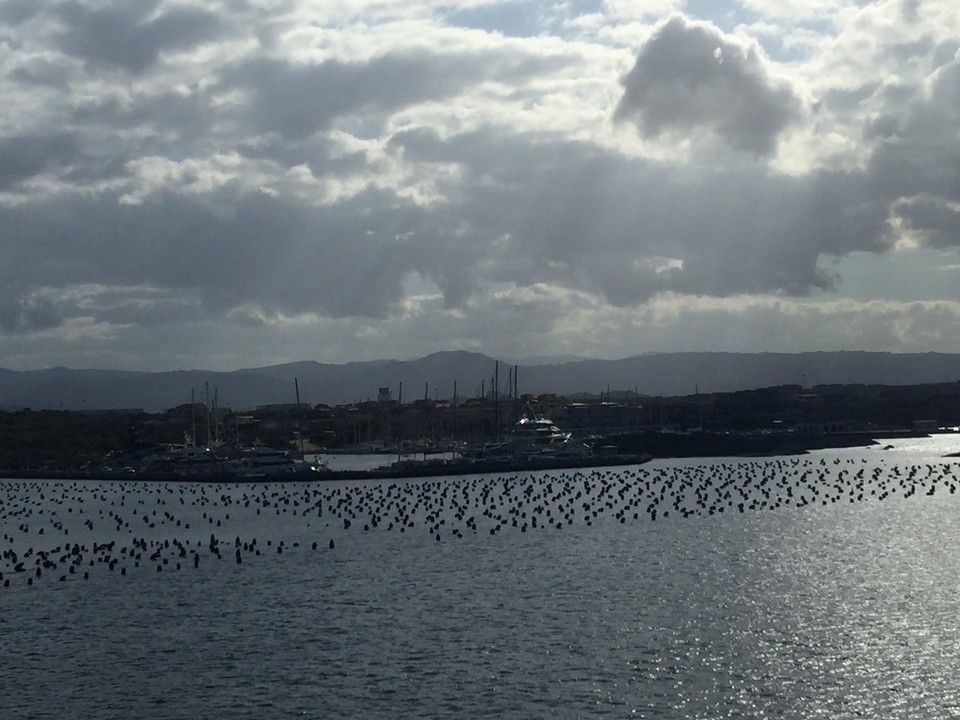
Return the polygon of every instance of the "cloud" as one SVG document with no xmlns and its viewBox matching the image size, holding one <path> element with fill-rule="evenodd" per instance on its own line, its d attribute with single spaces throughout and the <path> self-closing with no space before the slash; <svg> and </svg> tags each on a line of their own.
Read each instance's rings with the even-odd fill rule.
<svg viewBox="0 0 960 720">
<path fill-rule="evenodd" d="M 619 358 L 645 351 L 747 351 L 792 352 L 864 349 L 897 352 L 954 352 L 954 339 L 960 332 L 960 303 L 944 301 L 910 302 L 829 300 L 825 301 L 794 300 L 765 296 L 737 296 L 721 300 L 665 293 L 641 307 L 614 308 L 593 295 L 543 285 L 504 291 L 475 299 L 459 311 L 447 310 L 437 298 L 417 303 L 402 322 L 349 318 L 286 318 L 269 321 L 234 317 L 229 324 L 197 316 L 189 322 L 173 322 L 160 328 L 142 323 L 110 325 L 78 320 L 44 332 L 23 333 L 4 339 L 4 367 L 23 368 L 64 364 L 75 367 L 137 368 L 155 370 L 186 368 L 234 369 L 319 357 L 329 362 L 349 362 L 367 356 L 371 344 L 391 349 L 386 357 L 407 358 L 453 347 L 479 350 L 504 357 L 579 355 Z M 529 327 L 523 319 L 531 313 L 535 320 Z M 815 347 L 808 341 L 812 334 L 820 339 Z M 146 357 L 140 349 L 146 345 L 153 347 Z M 155 342 L 160 331 L 165 342 Z"/>
<path fill-rule="evenodd" d="M 736 148 L 760 155 L 770 154 L 775 148 L 778 135 L 800 117 L 800 102 L 789 87 L 770 78 L 757 45 L 745 44 L 708 24 L 691 21 L 677 14 L 660 26 L 639 52 L 634 67 L 623 79 L 624 93 L 616 109 L 615 118 L 620 121 L 632 120 L 646 137 L 656 138 L 665 135 L 680 137 L 705 131 L 714 133 Z"/>
<path fill-rule="evenodd" d="M 80 284 L 142 285 L 177 289 L 182 293 L 198 293 L 209 313 L 220 315 L 244 303 L 256 303 L 268 313 L 312 311 L 333 316 L 385 316 L 390 305 L 400 300 L 404 269 L 413 262 L 405 242 L 396 238 L 400 229 L 418 225 L 416 207 L 408 207 L 406 220 L 392 198 L 377 197 L 370 192 L 332 208 L 303 207 L 267 194 L 235 194 L 229 187 L 219 195 L 219 202 L 165 192 L 139 205 L 119 205 L 114 198 L 78 198 L 69 203 L 61 200 L 48 206 L 7 208 L 0 213 L 9 241 L 18 250 L 17 262 L 2 266 L 0 278 L 63 287 Z"/>
<path fill-rule="evenodd" d="M 864 193 L 864 182 L 845 173 L 822 173 L 812 177 L 773 176 L 756 162 L 722 171 L 667 166 L 578 142 L 511 137 L 493 129 L 444 138 L 427 131 L 396 134 L 383 161 L 401 162 L 411 174 L 441 160 L 457 169 L 436 182 L 437 201 L 423 205 L 391 188 L 370 186 L 326 203 L 304 202 L 291 192 L 269 193 L 237 180 L 245 165 L 154 162 L 140 168 L 147 185 L 136 202 L 122 203 L 116 193 L 52 198 L 0 209 L 11 261 L 0 268 L 0 280 L 58 287 L 89 285 L 165 288 L 197 301 L 196 312 L 206 317 L 226 317 L 238 307 L 255 307 L 266 317 L 312 313 L 329 317 L 388 318 L 400 312 L 406 276 L 415 272 L 437 285 L 446 309 L 466 308 L 494 287 L 560 286 L 601 297 L 616 306 L 638 306 L 665 292 L 724 297 L 753 292 L 799 295 L 834 284 L 819 264 L 821 256 L 882 249 L 888 208 Z M 116 311 L 94 306 L 84 310 L 94 321 L 119 321 Z"/>
<path fill-rule="evenodd" d="M 911 229 L 919 232 L 924 243 L 932 247 L 946 247 L 960 245 L 960 206 L 956 202 L 952 203 L 943 198 L 934 198 L 927 196 L 918 196 L 896 204 L 897 215 Z"/>
<path fill-rule="evenodd" d="M 58 133 L 49 135 L 39 134 L 26 134 L 0 138 L 0 191 L 10 188 L 40 173 L 57 167 L 62 168 L 77 159 L 77 150 L 73 136 L 68 134 Z"/>
<path fill-rule="evenodd" d="M 17 292 L 16 288 L 8 286 L 0 296 L 0 327 L 5 333 L 16 334 L 29 333 L 56 327 L 61 323 L 61 319 L 58 315 L 51 301 L 28 291 Z"/>
<path fill-rule="evenodd" d="M 0 22 L 14 26 L 18 26 L 36 16 L 41 10 L 40 2 L 33 0 L 8 0 L 0 6 Z"/>
<path fill-rule="evenodd" d="M 904 107 L 891 103 L 887 112 L 871 126 L 870 133 L 878 142 L 865 170 L 877 195 L 888 199 L 895 215 L 923 241 L 935 247 L 960 246 L 960 149 L 956 141 L 956 129 L 960 124 L 960 60 L 956 57 L 931 73 L 928 92 Z"/>
<path fill-rule="evenodd" d="M 365 61 L 349 62 L 330 60 L 314 64 L 301 64 L 264 58 L 259 58 L 232 68 L 220 83 L 226 88 L 249 88 L 253 96 L 250 108 L 260 131 L 278 133 L 286 139 L 299 140 L 329 127 L 335 119 L 350 115 L 362 115 L 368 126 L 400 109 L 421 103 L 443 101 L 459 95 L 475 84 L 487 81 L 521 82 L 524 78 L 545 72 L 569 61 L 561 58 L 544 58 L 516 53 L 438 53 L 419 50 L 388 53 Z"/>
<path fill-rule="evenodd" d="M 134 74 L 142 73 L 154 64 L 163 52 L 189 50 L 215 37 L 218 26 L 217 18 L 213 13 L 194 7 L 175 5 L 159 13 L 160 0 L 146 0 L 91 8 L 78 1 L 62 3 L 57 10 L 64 27 L 57 40 L 63 51 L 96 65 L 118 69 Z"/>
<path fill-rule="evenodd" d="M 462 242 L 444 254 L 460 268 L 468 268 L 475 287 L 495 282 L 560 284 L 601 295 L 617 306 L 641 305 L 659 293 L 674 292 L 723 297 L 752 292 L 798 295 L 833 286 L 833 279 L 819 266 L 821 256 L 887 248 L 888 204 L 871 196 L 863 175 L 828 170 L 801 178 L 774 174 L 761 163 L 749 162 L 720 169 L 697 165 L 671 166 L 606 150 L 587 143 L 539 140 L 478 132 L 444 139 L 427 132 L 399 134 L 393 140 L 407 162 L 433 162 L 442 157 L 458 166 L 456 194 L 449 190 L 448 202 L 432 210 L 433 221 L 460 229 Z M 424 270 L 443 289 L 447 267 L 434 265 Z"/>
<path fill-rule="evenodd" d="M 74 352 L 88 364 L 160 364 L 201 365 L 235 366 L 316 356 L 345 360 L 463 347 L 511 355 L 560 353 L 605 355 L 730 343 L 749 349 L 790 345 L 801 350 L 841 341 L 843 325 L 863 322 L 871 332 L 850 336 L 866 348 L 950 344 L 933 327 L 952 327 L 953 308 L 824 309 L 851 293 L 846 277 L 857 277 L 861 299 L 891 299 L 908 259 L 922 288 L 899 290 L 898 301 L 947 299 L 949 281 L 923 284 L 924 269 L 956 262 L 960 197 L 960 86 L 953 4 L 942 2 L 877 4 L 772 2 L 711 6 L 713 24 L 674 14 L 656 22 L 650 8 L 673 12 L 682 4 L 667 0 L 639 11 L 620 3 L 575 3 L 541 12 L 525 5 L 520 24 L 494 2 L 476 14 L 477 3 L 369 4 L 143 2 L 40 1 L 0 3 L 0 85 L 6 105 L 0 138 L 0 332 L 5 354 L 25 366 Z M 802 15 L 803 53 L 773 52 L 792 43 L 796 14 Z M 924 329 L 896 335 L 883 322 Z"/>
</svg>

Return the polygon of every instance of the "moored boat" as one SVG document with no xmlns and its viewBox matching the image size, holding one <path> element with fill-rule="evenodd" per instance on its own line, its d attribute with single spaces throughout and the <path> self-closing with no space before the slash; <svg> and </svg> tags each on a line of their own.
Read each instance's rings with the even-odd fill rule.
<svg viewBox="0 0 960 720">
<path fill-rule="evenodd" d="M 475 462 L 514 462 L 538 459 L 587 458 L 594 454 L 591 447 L 574 439 L 571 433 L 562 430 L 551 420 L 528 409 L 516 423 L 507 437 L 501 440 L 471 447 L 462 455 L 465 460 Z"/>
</svg>

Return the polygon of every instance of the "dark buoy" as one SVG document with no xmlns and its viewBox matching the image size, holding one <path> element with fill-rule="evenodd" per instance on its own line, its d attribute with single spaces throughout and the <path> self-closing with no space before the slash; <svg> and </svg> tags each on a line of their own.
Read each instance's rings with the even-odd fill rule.
<svg viewBox="0 0 960 720">
<path fill-rule="evenodd" d="M 329 543 L 329 548 L 332 549 L 335 547 L 335 544 L 333 539 L 331 539 Z"/>
</svg>

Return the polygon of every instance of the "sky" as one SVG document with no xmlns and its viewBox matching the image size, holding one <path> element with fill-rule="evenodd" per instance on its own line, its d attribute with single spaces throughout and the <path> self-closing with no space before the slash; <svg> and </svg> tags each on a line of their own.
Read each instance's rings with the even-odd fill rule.
<svg viewBox="0 0 960 720">
<path fill-rule="evenodd" d="M 22 370 L 57 366 L 140 370 L 233 369 L 304 360 L 339 363 L 466 349 L 513 360 L 567 356 L 620 358 L 647 352 L 960 351 L 960 10 L 955 0 L 741 0 L 571 0 L 567 2 L 456 0 L 0 0 L 0 367 Z"/>
</svg>

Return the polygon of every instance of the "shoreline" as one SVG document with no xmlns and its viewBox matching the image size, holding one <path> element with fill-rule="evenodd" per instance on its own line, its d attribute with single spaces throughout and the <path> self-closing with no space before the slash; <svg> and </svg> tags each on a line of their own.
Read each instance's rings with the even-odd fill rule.
<svg viewBox="0 0 960 720">
<path fill-rule="evenodd" d="M 887 440 L 930 437 L 929 433 L 902 431 L 840 433 L 827 435 L 792 435 L 696 432 L 686 433 L 642 433 L 631 437 L 621 436 L 618 453 L 583 457 L 531 458 L 486 462 L 472 462 L 461 460 L 407 460 L 395 465 L 364 469 L 308 470 L 286 473 L 249 475 L 230 473 L 195 474 L 114 472 L 36 469 L 0 470 L 0 480 L 29 480 L 181 482 L 245 484 L 283 482 L 304 482 L 311 483 L 362 480 L 382 480 L 427 477 L 452 477 L 496 473 L 515 473 L 546 470 L 573 470 L 617 466 L 641 465 L 655 459 L 714 458 L 751 458 L 805 454 L 817 450 L 876 446 Z"/>
<path fill-rule="evenodd" d="M 225 483 L 236 484 L 303 482 L 313 483 L 355 480 L 403 479 L 425 477 L 451 477 L 495 473 L 515 473 L 529 471 L 579 469 L 602 467 L 639 465 L 650 461 L 652 457 L 646 454 L 624 454 L 581 458 L 548 458 L 519 461 L 487 462 L 466 462 L 408 461 L 396 467 L 388 466 L 370 469 L 353 469 L 292 472 L 269 475 L 242 475 L 226 473 L 184 475 L 172 473 L 106 473 L 98 472 L 36 470 L 0 471 L 0 480 L 105 481 Z"/>
</svg>

